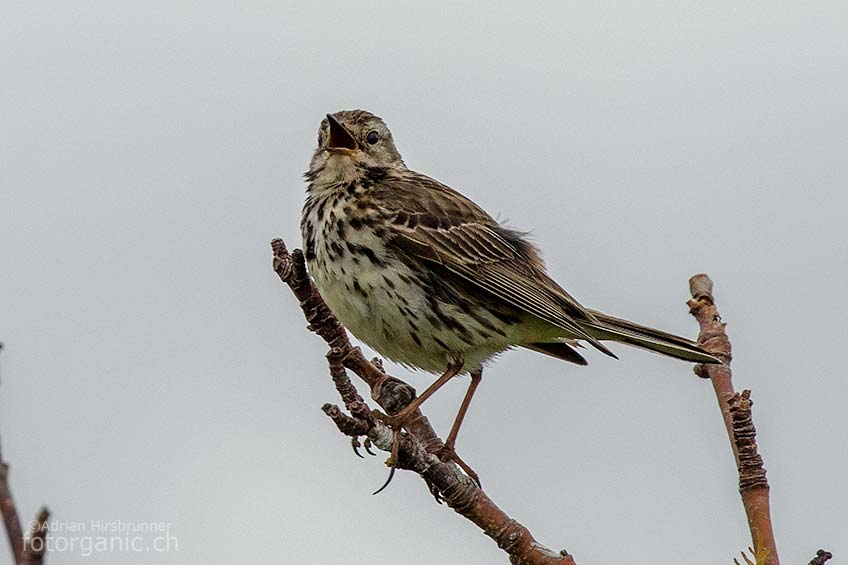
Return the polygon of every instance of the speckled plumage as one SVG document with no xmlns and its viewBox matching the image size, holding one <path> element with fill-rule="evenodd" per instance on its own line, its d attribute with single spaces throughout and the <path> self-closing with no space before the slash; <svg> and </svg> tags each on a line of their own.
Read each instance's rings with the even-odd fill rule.
<svg viewBox="0 0 848 565">
<path fill-rule="evenodd" d="M 688 340 L 586 309 L 548 276 L 537 249 L 519 232 L 504 227 L 474 203 L 447 186 L 406 167 L 384 122 L 369 112 L 358 110 L 334 113 L 322 122 L 316 151 L 306 174 L 308 185 L 301 226 L 309 270 L 330 309 L 354 335 L 391 360 L 432 372 L 443 372 L 450 363 L 462 362 L 462 371 L 478 371 L 488 359 L 513 346 L 524 346 L 580 365 L 587 362 L 571 347 L 582 339 L 607 354 L 613 355 L 599 340 L 615 340 L 695 362 L 712 362 L 712 358 Z"/>
</svg>

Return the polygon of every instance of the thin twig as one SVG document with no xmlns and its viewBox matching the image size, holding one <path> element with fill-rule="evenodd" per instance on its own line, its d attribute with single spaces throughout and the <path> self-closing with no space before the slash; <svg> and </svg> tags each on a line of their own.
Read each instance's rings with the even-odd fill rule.
<svg viewBox="0 0 848 565">
<path fill-rule="evenodd" d="M 12 554 L 13 563 L 20 563 L 22 559 L 24 543 L 23 534 L 15 505 L 8 482 L 8 475 L 9 467 L 0 454 L 0 510 L 2 513 L 4 523 Z"/>
<path fill-rule="evenodd" d="M 289 254 L 282 240 L 276 239 L 271 242 L 274 258 L 274 270 L 289 287 L 298 300 L 311 330 L 323 338 L 330 348 L 329 360 L 332 379 L 350 415 L 345 414 L 339 407 L 327 403 L 322 408 L 342 433 L 349 436 L 364 435 L 378 448 L 389 452 L 392 442 L 392 431 L 380 421 L 372 417 L 366 404 L 356 392 L 344 369 L 350 369 L 369 386 L 372 398 L 389 414 L 397 413 L 415 398 L 414 389 L 403 381 L 386 374 L 379 365 L 367 360 L 359 349 L 351 345 L 344 329 L 328 308 L 307 274 L 303 254 L 298 249 Z M 554 552 L 539 544 L 528 529 L 509 517 L 469 478 L 463 474 L 455 464 L 442 462 L 432 451 L 443 444 L 424 415 L 418 410 L 406 427 L 407 433 L 401 433 L 398 449 L 398 461 L 391 462 L 398 468 L 414 471 L 423 478 L 431 492 L 459 514 L 476 524 L 506 552 L 514 565 L 574 565 L 574 559 L 565 551 Z"/>
<path fill-rule="evenodd" d="M 8 482 L 8 475 L 9 467 L 0 454 L 0 507 L 14 563 L 18 565 L 38 565 L 43 563 L 46 550 L 46 539 L 48 528 L 49 511 L 46 507 L 42 507 L 29 529 L 29 537 L 25 538 Z"/>
<path fill-rule="evenodd" d="M 822 549 L 818 549 L 816 557 L 811 560 L 808 565 L 824 565 L 824 563 L 832 558 L 832 554 L 829 552 Z"/>
<path fill-rule="evenodd" d="M 16 565 L 39 565 L 43 563 L 46 550 L 46 541 L 49 512 L 46 507 L 42 507 L 29 530 L 29 537 L 25 539 L 21 526 L 18 513 L 9 486 L 9 466 L 4 460 L 0 451 L 0 508 L 12 555 L 13 561 Z M 0 351 L 4 345 L 0 343 Z"/>
<path fill-rule="evenodd" d="M 751 532 L 754 554 L 759 565 L 780 565 L 770 516 L 769 487 L 762 459 L 757 452 L 756 433 L 751 416 L 750 390 L 739 394 L 734 392 L 730 364 L 732 356 L 730 342 L 713 297 L 713 283 L 705 273 L 692 276 L 689 281 L 692 298 L 688 303 L 691 313 L 697 320 L 700 326 L 699 344 L 712 354 L 722 360 L 721 364 L 696 366 L 696 374 L 711 380 L 728 434 L 739 474 L 739 489 Z"/>
<path fill-rule="evenodd" d="M 48 528 L 48 521 L 50 513 L 47 507 L 42 507 L 39 512 L 33 524 L 30 535 L 26 541 L 21 562 L 22 565 L 41 565 L 44 561 L 46 553 Z"/>
</svg>

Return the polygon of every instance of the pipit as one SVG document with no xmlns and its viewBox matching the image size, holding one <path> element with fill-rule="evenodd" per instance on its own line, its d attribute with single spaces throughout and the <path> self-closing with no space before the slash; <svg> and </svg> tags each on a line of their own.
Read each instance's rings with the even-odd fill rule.
<svg viewBox="0 0 848 565">
<path fill-rule="evenodd" d="M 695 363 L 717 363 L 716 359 L 690 340 L 583 307 L 548 275 L 538 250 L 522 232 L 503 226 L 472 201 L 446 185 L 406 167 L 383 120 L 364 110 L 329 113 L 319 127 L 318 144 L 306 175 L 308 186 L 301 224 L 308 269 L 329 308 L 352 334 L 390 360 L 442 376 L 398 413 L 384 418 L 397 433 L 422 403 L 453 377 L 468 372 L 472 379 L 439 457 L 456 461 L 471 477 L 478 477 L 454 452 L 457 435 L 487 361 L 509 348 L 523 347 L 582 366 L 588 363 L 574 347 L 583 341 L 609 356 L 616 357 L 602 342 L 619 342 Z"/>
</svg>

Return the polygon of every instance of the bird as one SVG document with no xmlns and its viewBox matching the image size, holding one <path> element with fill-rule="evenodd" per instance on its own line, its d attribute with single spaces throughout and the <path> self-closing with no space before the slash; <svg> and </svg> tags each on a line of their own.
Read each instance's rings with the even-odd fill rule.
<svg viewBox="0 0 848 565">
<path fill-rule="evenodd" d="M 389 359 L 407 367 L 440 375 L 429 387 L 395 415 L 380 415 L 398 433 L 421 404 L 452 378 L 467 373 L 472 377 L 447 439 L 437 454 L 443 461 L 454 460 L 479 484 L 479 476 L 456 454 L 455 445 L 460 428 L 487 363 L 506 350 L 522 347 L 580 366 L 588 363 L 577 349 L 584 343 L 611 357 L 617 357 L 603 342 L 617 342 L 693 363 L 719 363 L 717 359 L 690 340 L 585 307 L 549 276 L 540 252 L 526 233 L 504 225 L 455 189 L 407 167 L 384 120 L 366 110 L 345 110 L 327 114 L 320 124 L 316 148 L 305 175 L 307 190 L 301 220 L 304 253 L 309 273 L 330 310 L 355 337 Z"/>
</svg>

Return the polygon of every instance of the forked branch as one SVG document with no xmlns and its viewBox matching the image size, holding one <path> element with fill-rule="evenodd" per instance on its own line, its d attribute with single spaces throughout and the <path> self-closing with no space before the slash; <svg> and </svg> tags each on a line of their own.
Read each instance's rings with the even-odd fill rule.
<svg viewBox="0 0 848 565">
<path fill-rule="evenodd" d="M 308 328 L 323 338 L 331 349 L 327 355 L 330 374 L 347 412 L 332 404 L 325 404 L 322 409 L 342 433 L 351 437 L 355 448 L 359 445 L 357 437 L 365 436 L 369 442 L 384 451 L 391 451 L 392 430 L 375 418 L 348 378 L 346 369 L 350 370 L 369 386 L 373 400 L 389 414 L 396 413 L 408 405 L 415 396 L 414 388 L 401 380 L 386 374 L 378 362 L 367 361 L 359 348 L 351 346 L 344 329 L 326 305 L 307 273 L 302 252 L 298 249 L 289 254 L 281 238 L 271 242 L 274 258 L 274 270 L 294 293 L 309 324 Z M 391 462 L 395 467 L 412 471 L 420 475 L 438 501 L 443 501 L 456 512 L 476 524 L 505 551 L 514 565 L 574 565 L 574 559 L 565 551 L 554 552 L 539 544 L 528 529 L 508 516 L 468 477 L 452 462 L 443 462 L 431 452 L 443 445 L 425 416 L 418 411 L 401 434 L 397 461 Z"/>
<path fill-rule="evenodd" d="M 274 258 L 274 270 L 295 295 L 309 324 L 308 328 L 323 338 L 330 348 L 327 355 L 330 375 L 345 408 L 328 403 L 321 408 L 342 433 L 349 437 L 358 456 L 359 437 L 365 437 L 365 449 L 370 451 L 371 444 L 388 453 L 392 445 L 392 430 L 373 416 L 371 410 L 348 378 L 348 369 L 369 386 L 372 399 L 389 414 L 396 414 L 415 398 L 415 390 L 403 381 L 386 374 L 378 360 L 368 361 L 359 348 L 352 346 L 345 330 L 326 305 L 307 273 L 303 253 L 298 249 L 289 254 L 281 238 L 271 241 Z M 739 473 L 739 487 L 748 520 L 754 547 L 751 552 L 758 565 L 779 565 L 769 509 L 769 489 L 762 460 L 757 450 L 755 429 L 752 421 L 750 391 L 736 393 L 733 389 L 730 366 L 731 345 L 713 299 L 711 281 L 705 274 L 690 278 L 690 311 L 700 324 L 699 344 L 724 362 L 718 365 L 697 365 L 696 374 L 712 381 Z M 394 467 L 413 471 L 422 478 L 438 502 L 443 501 L 456 512 L 476 524 L 509 555 L 511 563 L 518 565 L 574 565 L 574 559 L 564 550 L 557 553 L 538 544 L 528 529 L 509 517 L 468 477 L 452 462 L 442 462 L 434 453 L 443 445 L 425 416 L 418 410 L 400 437 L 397 460 L 388 462 Z M 820 565 L 830 558 L 830 553 L 820 550 L 810 565 Z"/>
<path fill-rule="evenodd" d="M 49 512 L 46 507 L 42 507 L 28 530 L 30 535 L 25 538 L 8 482 L 9 467 L 0 454 L 0 508 L 14 564 L 19 565 L 37 565 L 42 563 L 44 559 L 46 546 L 47 526 Z"/>
</svg>

